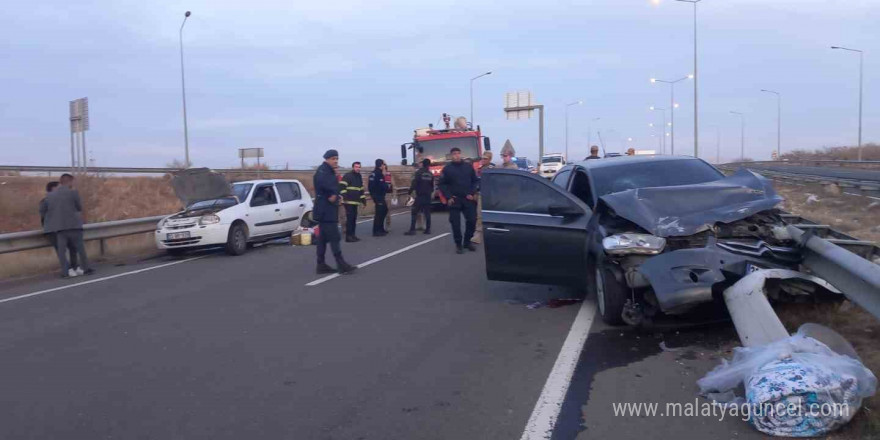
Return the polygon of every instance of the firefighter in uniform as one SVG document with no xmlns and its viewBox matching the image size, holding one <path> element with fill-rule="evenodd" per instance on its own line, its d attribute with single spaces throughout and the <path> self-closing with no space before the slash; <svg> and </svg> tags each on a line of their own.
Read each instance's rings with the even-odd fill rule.
<svg viewBox="0 0 880 440">
<path fill-rule="evenodd" d="M 356 235 L 356 224 L 358 209 L 358 205 L 366 206 L 366 198 L 363 186 L 363 179 L 360 173 L 361 169 L 361 162 L 353 162 L 351 171 L 345 174 L 340 182 L 340 193 L 342 197 L 346 216 L 345 231 L 346 235 L 345 242 L 356 242 L 361 240 Z"/>
<path fill-rule="evenodd" d="M 452 159 L 443 169 L 438 186 L 449 207 L 449 217 L 457 253 L 462 255 L 464 247 L 472 251 L 476 251 L 476 247 L 471 242 L 475 229 L 477 204 L 476 198 L 478 179 L 471 163 L 461 159 L 461 149 L 454 147 L 450 152 Z M 461 228 L 461 215 L 465 216 L 465 229 L 463 238 Z"/>
<path fill-rule="evenodd" d="M 344 274 L 352 272 L 357 268 L 348 264 L 344 259 L 341 251 L 338 218 L 338 206 L 340 202 L 339 186 L 334 169 L 338 166 L 338 151 L 331 149 L 323 155 L 324 161 L 318 168 L 313 178 L 313 184 L 315 192 L 315 200 L 313 214 L 313 220 L 319 223 L 319 231 L 317 241 L 317 266 L 316 273 L 321 274 L 334 273 L 338 272 Z M 329 243 L 338 266 L 337 270 L 328 265 L 325 260 L 326 248 Z"/>
<path fill-rule="evenodd" d="M 410 186 L 410 198 L 415 192 L 415 198 L 411 213 L 411 225 L 409 231 L 404 235 L 415 235 L 417 218 L 420 213 L 423 213 L 425 220 L 425 227 L 424 234 L 430 234 L 431 222 L 431 202 L 434 189 L 434 178 L 430 170 L 431 159 L 423 159 L 421 168 L 414 173 Z"/>
</svg>

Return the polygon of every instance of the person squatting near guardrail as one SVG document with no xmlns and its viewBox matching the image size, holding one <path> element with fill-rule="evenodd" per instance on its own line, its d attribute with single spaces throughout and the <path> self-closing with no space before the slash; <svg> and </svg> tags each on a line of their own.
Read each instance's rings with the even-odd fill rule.
<svg viewBox="0 0 880 440">
<path fill-rule="evenodd" d="M 352 165 L 352 170 L 345 174 L 340 181 L 340 192 L 342 196 L 345 210 L 346 221 L 345 226 L 345 242 L 356 242 L 361 240 L 356 235 L 356 227 L 358 215 L 358 205 L 366 206 L 367 202 L 364 190 L 363 179 L 361 175 L 361 162 L 354 162 Z"/>
<path fill-rule="evenodd" d="M 463 161 L 461 155 L 461 150 L 455 147 L 450 150 L 452 161 L 443 168 L 439 183 L 439 188 L 449 208 L 449 217 L 457 253 L 462 255 L 464 246 L 473 251 L 477 251 L 471 240 L 474 235 L 477 211 L 476 195 L 478 187 L 478 178 L 472 165 Z M 465 216 L 465 226 L 464 237 L 462 237 L 461 226 L 461 215 Z"/>
<path fill-rule="evenodd" d="M 413 193 L 415 193 L 411 210 L 411 223 L 408 231 L 404 235 L 416 235 L 416 224 L 419 213 L 424 214 L 425 226 L 424 234 L 430 234 L 431 224 L 431 211 L 432 197 L 434 190 L 434 177 L 430 170 L 431 159 L 422 159 L 421 166 L 413 175 L 408 194 L 413 198 Z"/>
<path fill-rule="evenodd" d="M 331 149 L 323 154 L 324 161 L 318 168 L 313 177 L 313 184 L 315 192 L 315 200 L 313 214 L 313 219 L 320 224 L 317 241 L 317 264 L 316 273 L 321 274 L 338 273 L 345 274 L 355 271 L 356 267 L 349 264 L 344 260 L 341 249 L 338 216 L 338 207 L 342 198 L 340 194 L 340 185 L 336 177 L 335 170 L 338 166 L 338 154 L 336 150 Z M 329 243 L 338 267 L 335 269 L 327 264 L 325 258 L 327 244 Z"/>
<path fill-rule="evenodd" d="M 375 167 L 368 179 L 368 190 L 375 206 L 372 235 L 378 237 L 387 235 L 385 228 L 385 219 L 388 213 L 388 208 L 386 200 L 387 193 L 391 191 L 390 175 L 387 170 L 387 166 L 383 159 L 376 159 L 375 163 Z"/>
<path fill-rule="evenodd" d="M 45 206 L 41 201 L 40 212 L 44 231 L 50 235 L 50 241 L 54 244 L 61 269 L 61 277 L 65 278 L 94 273 L 88 262 L 83 237 L 82 203 L 78 192 L 73 188 L 74 182 L 74 176 L 66 173 L 60 177 L 60 185 L 49 193 L 45 199 Z M 77 254 L 78 259 L 73 258 L 69 261 L 67 255 L 69 249 L 72 257 Z"/>
</svg>

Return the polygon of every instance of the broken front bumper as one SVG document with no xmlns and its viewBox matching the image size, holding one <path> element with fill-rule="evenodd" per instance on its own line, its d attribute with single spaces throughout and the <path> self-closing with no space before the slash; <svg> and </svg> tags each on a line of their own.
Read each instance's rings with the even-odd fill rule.
<svg viewBox="0 0 880 440">
<path fill-rule="evenodd" d="M 668 314 L 682 313 L 699 304 L 713 301 L 713 287 L 721 283 L 732 284 L 752 271 L 762 269 L 787 269 L 796 268 L 797 262 L 760 258 L 731 252 L 722 248 L 725 244 L 712 244 L 703 248 L 683 249 L 664 253 L 648 259 L 636 268 L 637 276 L 627 276 L 628 281 L 639 282 L 638 278 L 643 277 L 652 288 L 661 310 Z M 631 283 L 629 287 L 638 287 Z"/>
</svg>

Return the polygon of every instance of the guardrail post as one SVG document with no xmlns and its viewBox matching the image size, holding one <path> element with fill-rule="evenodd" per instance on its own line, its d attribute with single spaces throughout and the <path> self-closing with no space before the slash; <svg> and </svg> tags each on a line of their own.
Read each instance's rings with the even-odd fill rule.
<svg viewBox="0 0 880 440">
<path fill-rule="evenodd" d="M 102 258 L 105 254 L 105 241 L 103 238 L 99 240 L 100 251 L 99 253 Z"/>
</svg>

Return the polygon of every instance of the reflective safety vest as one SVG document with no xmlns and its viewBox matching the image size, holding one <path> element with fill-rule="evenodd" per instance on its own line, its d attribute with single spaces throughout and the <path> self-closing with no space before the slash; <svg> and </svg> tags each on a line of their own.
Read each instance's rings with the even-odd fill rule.
<svg viewBox="0 0 880 440">
<path fill-rule="evenodd" d="M 352 205 L 365 204 L 366 202 L 366 197 L 364 191 L 362 175 L 353 171 L 350 171 L 344 175 L 340 182 L 340 193 L 343 199 L 343 203 Z"/>
</svg>

